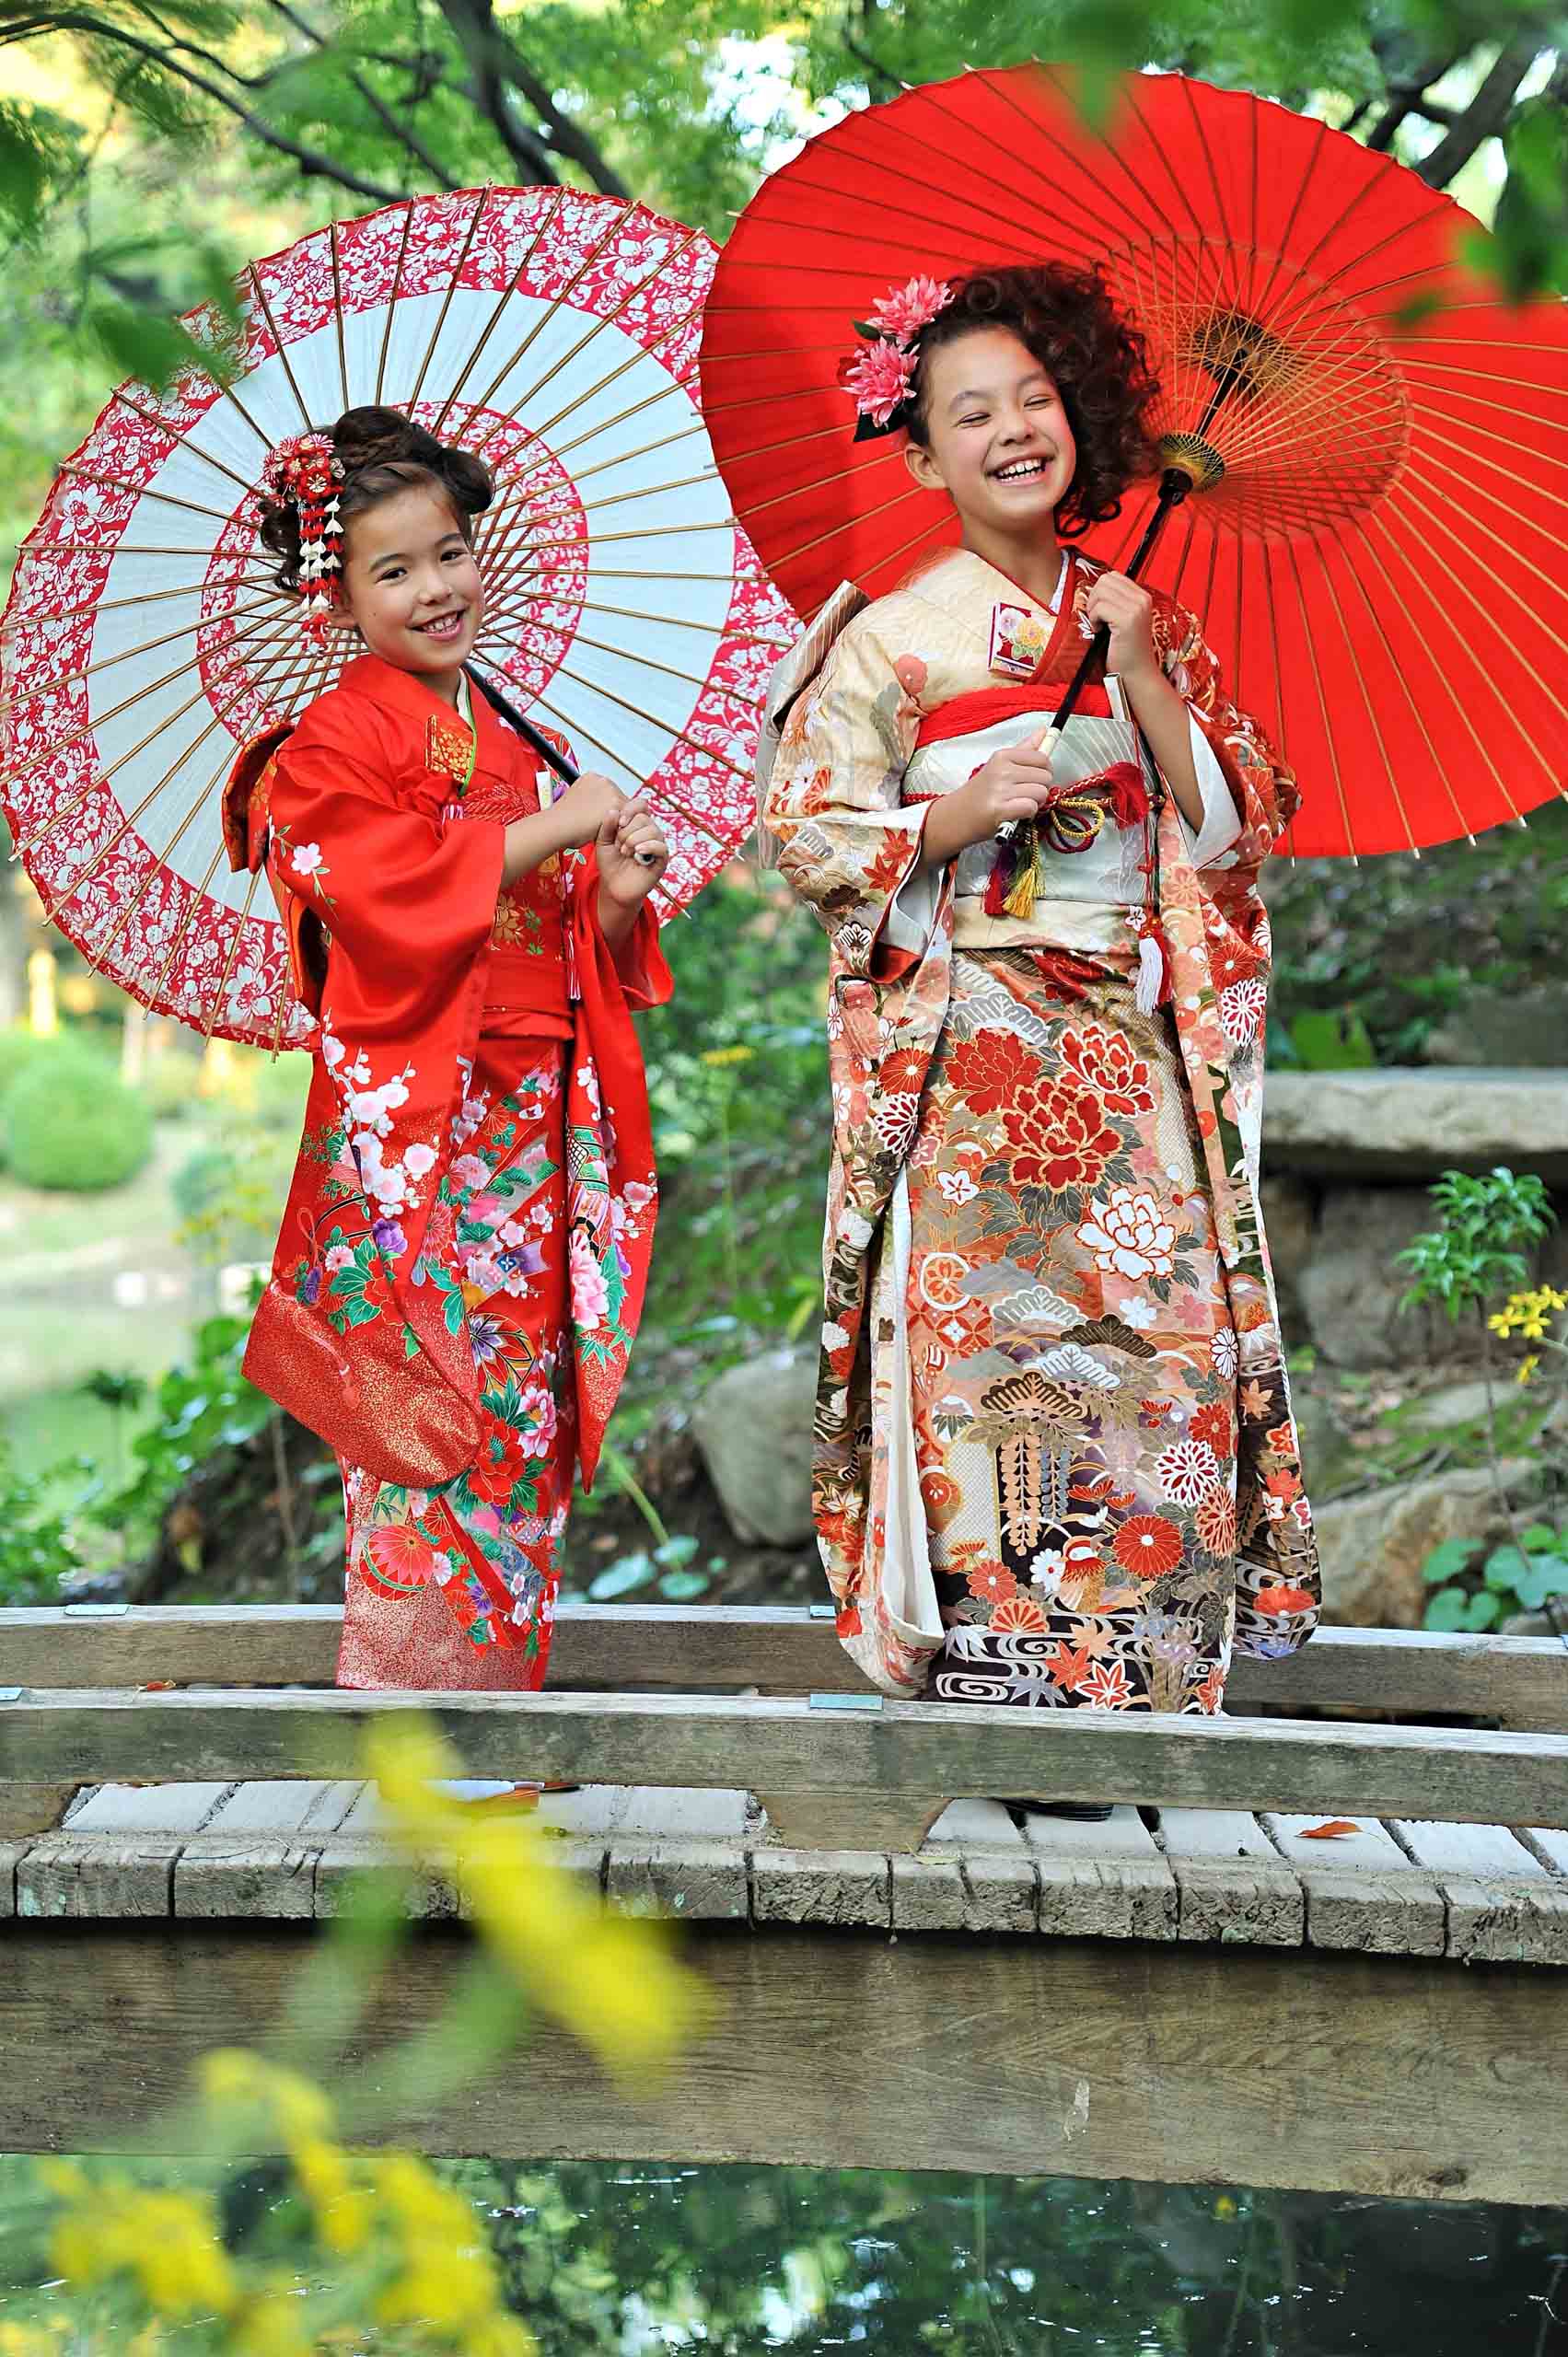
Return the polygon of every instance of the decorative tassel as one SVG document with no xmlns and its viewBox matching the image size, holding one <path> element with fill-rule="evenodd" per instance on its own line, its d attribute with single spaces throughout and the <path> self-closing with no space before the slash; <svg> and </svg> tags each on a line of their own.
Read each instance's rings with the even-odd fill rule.
<svg viewBox="0 0 1568 2357">
<path fill-rule="evenodd" d="M 1017 874 L 1004 898 L 1003 906 L 1008 915 L 1026 922 L 1032 916 L 1038 892 L 1038 867 L 1034 853 L 1034 839 L 1032 829 L 1029 833 L 1027 860 L 1021 860 Z"/>
<path fill-rule="evenodd" d="M 1156 919 L 1151 911 L 1145 912 L 1139 924 L 1138 947 L 1138 970 L 1134 993 L 1134 1001 L 1137 1011 L 1145 1016 L 1152 1016 L 1157 1007 L 1171 996 L 1172 991 L 1167 955 Z"/>
</svg>

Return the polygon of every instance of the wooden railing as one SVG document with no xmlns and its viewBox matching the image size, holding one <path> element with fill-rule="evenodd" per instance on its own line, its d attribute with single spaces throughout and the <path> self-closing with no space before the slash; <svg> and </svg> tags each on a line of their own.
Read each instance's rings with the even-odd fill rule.
<svg viewBox="0 0 1568 2357">
<path fill-rule="evenodd" d="M 948 1799 L 1015 1794 L 1568 1828 L 1568 1648 L 1555 1641 L 1327 1630 L 1285 1663 L 1236 1662 L 1222 1718 L 889 1702 L 870 1691 L 836 1644 L 830 1621 L 802 1608 L 571 1608 L 558 1620 L 549 1689 L 537 1695 L 368 1695 L 331 1689 L 341 1614 L 331 1607 L 0 1611 L 0 1833 L 27 1834 L 53 1820 L 64 1792 L 83 1782 L 353 1775 L 368 1724 L 414 1704 L 435 1714 L 472 1775 L 747 1789 L 765 1805 L 775 1838 L 796 1846 L 912 1849 Z M 1252 1713 L 1345 1713 L 1342 1719 Z"/>
</svg>

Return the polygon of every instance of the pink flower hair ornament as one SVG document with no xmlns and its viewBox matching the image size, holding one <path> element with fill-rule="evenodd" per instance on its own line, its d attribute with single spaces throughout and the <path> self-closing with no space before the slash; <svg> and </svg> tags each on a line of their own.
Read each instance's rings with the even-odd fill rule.
<svg viewBox="0 0 1568 2357">
<path fill-rule="evenodd" d="M 854 401 L 857 417 L 854 439 L 858 441 L 896 432 L 905 427 L 918 359 L 920 335 L 939 315 L 952 298 L 953 287 L 932 277 L 916 275 L 901 286 L 892 288 L 873 305 L 869 320 L 854 323 L 866 348 L 847 357 L 839 366 L 839 382 Z"/>
<path fill-rule="evenodd" d="M 273 501 L 292 503 L 297 511 L 300 553 L 299 574 L 302 625 L 308 636 L 319 642 L 324 638 L 331 613 L 340 598 L 343 546 L 338 490 L 344 473 L 329 435 L 313 431 L 286 438 L 271 451 L 263 470 L 262 489 Z"/>
</svg>

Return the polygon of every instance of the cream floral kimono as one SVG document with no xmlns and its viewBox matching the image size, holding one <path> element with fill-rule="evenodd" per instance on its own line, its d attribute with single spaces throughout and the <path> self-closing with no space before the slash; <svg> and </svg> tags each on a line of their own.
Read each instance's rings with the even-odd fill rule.
<svg viewBox="0 0 1568 2357">
<path fill-rule="evenodd" d="M 795 673 L 814 673 L 787 713 L 762 812 L 784 873 L 829 931 L 833 1146 L 825 1242 L 826 1310 L 817 1422 L 816 1517 L 844 1645 L 889 1693 L 1058 1706 L 1217 1712 L 1232 1651 L 1283 1655 L 1312 1633 L 1320 1593 L 1257 1190 L 1269 936 L 1258 870 L 1299 801 L 1291 774 L 1227 696 L 1192 616 L 1156 598 L 1156 639 L 1164 671 L 1189 703 L 1204 813 L 1190 828 L 1158 776 L 1114 678 L 1094 681 L 1052 757 L 1063 801 L 1043 823 L 1031 911 L 1003 910 L 991 843 L 928 869 L 920 852 L 926 812 L 989 755 L 1046 726 L 1083 651 L 1093 563 L 1068 551 L 1053 610 L 1039 606 L 973 553 L 947 555 L 813 644 Z"/>
</svg>

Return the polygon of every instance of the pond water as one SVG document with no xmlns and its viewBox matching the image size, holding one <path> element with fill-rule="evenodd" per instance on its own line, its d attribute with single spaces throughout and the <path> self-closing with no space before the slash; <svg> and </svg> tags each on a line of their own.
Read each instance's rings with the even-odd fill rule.
<svg viewBox="0 0 1568 2357">
<path fill-rule="evenodd" d="M 1114 2357 L 1568 2357 L 1568 2212 L 1393 2201 L 1230 2188 L 666 2164 L 495 2165 L 475 2162 L 446 2165 L 490 2214 L 517 2301 L 549 2357 L 653 2357 L 653 2351 L 881 2351 L 892 2357 L 1062 2357 L 1094 2351 Z"/>
<path fill-rule="evenodd" d="M 511 2306 L 531 2325 L 543 2357 L 743 2357 L 848 2351 L 915 2357 L 1568 2357 L 1568 2212 L 1049 2177 L 1019 2178 L 740 2165 L 458 2161 L 436 2164 L 488 2219 Z M 220 2203 L 230 2236 L 261 2238 L 281 2189 L 276 2171 L 247 2169 L 228 2177 Z M 19 2283 L 0 2293 L 6 2319 L 39 2313 Z M 0 2207 L 32 2165 L 0 2157 Z"/>
</svg>

